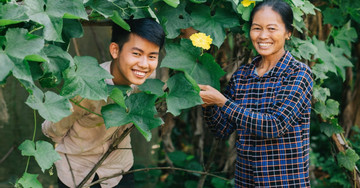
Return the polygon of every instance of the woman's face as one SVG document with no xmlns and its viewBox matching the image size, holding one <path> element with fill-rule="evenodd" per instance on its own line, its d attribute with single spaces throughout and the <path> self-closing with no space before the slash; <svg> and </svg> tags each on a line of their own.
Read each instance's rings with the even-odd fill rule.
<svg viewBox="0 0 360 188">
<path fill-rule="evenodd" d="M 278 60 L 277 58 L 281 57 L 284 54 L 285 50 L 284 51 L 285 40 L 290 37 L 291 33 L 286 30 L 285 25 L 280 15 L 276 12 L 271 9 L 271 7 L 264 7 L 255 13 L 253 18 L 253 22 L 250 29 L 250 36 L 253 45 L 259 54 L 264 58 Z"/>
</svg>

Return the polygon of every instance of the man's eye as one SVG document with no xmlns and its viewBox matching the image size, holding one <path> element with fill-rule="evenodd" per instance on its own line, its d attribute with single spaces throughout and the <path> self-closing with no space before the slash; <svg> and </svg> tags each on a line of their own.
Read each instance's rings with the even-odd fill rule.
<svg viewBox="0 0 360 188">
<path fill-rule="evenodd" d="M 138 56 L 140 55 L 140 53 L 134 52 L 133 51 L 133 55 Z"/>
<path fill-rule="evenodd" d="M 157 56 L 150 56 L 149 58 L 153 60 L 157 59 Z"/>
</svg>

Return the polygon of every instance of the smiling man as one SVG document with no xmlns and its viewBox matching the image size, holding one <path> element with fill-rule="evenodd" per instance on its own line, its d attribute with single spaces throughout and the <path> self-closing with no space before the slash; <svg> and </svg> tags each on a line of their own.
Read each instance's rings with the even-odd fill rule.
<svg viewBox="0 0 360 188">
<path fill-rule="evenodd" d="M 56 123 L 45 121 L 42 125 L 43 133 L 57 143 L 56 151 L 60 154 L 61 159 L 55 163 L 58 177 L 59 179 L 58 184 L 59 188 L 76 187 L 90 171 L 107 150 L 116 137 L 119 137 L 129 125 L 125 125 L 118 127 L 105 128 L 104 122 L 103 118 L 87 111 L 73 103 L 74 112 L 69 116 Z M 106 83 L 112 85 L 141 85 L 151 75 L 158 65 L 159 53 L 164 44 L 165 34 L 161 26 L 152 19 L 145 18 L 143 19 L 136 19 L 127 21 L 131 28 L 130 32 L 116 25 L 113 26 L 112 37 L 112 41 L 109 46 L 109 50 L 112 60 L 101 64 L 100 66 L 113 75 L 113 79 L 104 80 Z M 90 178 L 87 184 L 95 181 L 101 178 L 108 177 L 116 173 L 129 171 L 133 164 L 133 157 L 129 134 L 118 146 L 118 148 L 124 148 L 113 151 L 97 170 L 95 174 Z M 115 177 L 94 185 L 90 187 L 133 187 L 134 185 L 132 173 L 127 175 Z M 104 101 L 96 101 L 75 97 L 74 100 L 79 102 L 80 105 L 98 114 L 101 114 L 101 108 L 108 103 Z"/>
</svg>

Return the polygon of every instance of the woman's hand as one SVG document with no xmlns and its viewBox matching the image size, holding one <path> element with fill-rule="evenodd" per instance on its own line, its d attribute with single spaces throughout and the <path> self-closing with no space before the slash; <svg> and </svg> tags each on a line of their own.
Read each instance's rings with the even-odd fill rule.
<svg viewBox="0 0 360 188">
<path fill-rule="evenodd" d="M 204 103 L 204 104 L 201 105 L 204 107 L 215 105 L 222 107 L 225 103 L 227 100 L 227 98 L 217 90 L 214 88 L 208 85 L 199 85 L 200 89 L 201 89 L 200 93 L 200 97 L 201 97 Z"/>
</svg>

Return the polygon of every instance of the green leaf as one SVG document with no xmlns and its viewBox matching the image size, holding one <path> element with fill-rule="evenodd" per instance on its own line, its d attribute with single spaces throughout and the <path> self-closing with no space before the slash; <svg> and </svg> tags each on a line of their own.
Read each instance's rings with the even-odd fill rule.
<svg viewBox="0 0 360 188">
<path fill-rule="evenodd" d="M 38 164 L 41 168 L 43 172 L 47 169 L 51 168 L 54 162 L 61 159 L 59 155 L 54 149 L 53 145 L 48 142 L 40 140 L 36 142 L 36 148 L 34 142 L 29 140 L 25 140 L 19 147 L 19 150 L 21 150 L 23 156 L 34 156 Z"/>
<path fill-rule="evenodd" d="M 129 19 L 130 17 L 136 10 L 135 10 L 129 7 L 135 7 L 131 5 L 133 5 L 133 2 L 128 0 L 101 0 L 103 1 L 97 0 L 89 0 L 86 4 L 86 5 L 91 7 L 94 10 L 98 12 L 106 18 L 112 17 L 114 15 L 114 11 L 118 12 L 120 18 L 121 17 L 123 19 Z"/>
<path fill-rule="evenodd" d="M 166 93 L 163 91 L 163 87 L 165 83 L 158 79 L 147 79 L 143 84 L 139 86 L 139 88 L 141 91 L 148 92 L 151 94 L 154 94 L 160 97 L 164 95 Z"/>
<path fill-rule="evenodd" d="M 10 3 L 5 4 L 0 6 L 0 26 L 4 26 L 12 24 L 15 24 L 20 22 L 27 21 L 29 20 L 28 16 L 24 13 L 26 13 L 26 9 L 24 6 L 20 6 L 15 3 L 10 2 Z"/>
<path fill-rule="evenodd" d="M 62 42 L 61 33 L 63 25 L 62 18 L 49 15 L 48 14 L 44 9 L 45 4 L 43 0 L 26 0 L 25 3 L 26 7 L 28 7 L 28 14 L 31 20 L 32 20 L 44 26 L 44 38 L 49 41 L 57 41 Z"/>
<path fill-rule="evenodd" d="M 343 27 L 339 29 L 337 29 L 333 28 L 331 35 L 334 39 L 335 45 L 340 48 L 344 50 L 344 52 L 347 56 L 351 57 L 351 42 L 355 42 L 358 36 L 357 35 L 356 30 L 352 27 L 349 28 L 346 26 Z"/>
<path fill-rule="evenodd" d="M 317 48 L 318 49 L 317 53 L 316 53 L 314 58 L 317 59 L 319 58 L 326 66 L 322 67 L 325 68 L 324 72 L 329 72 L 329 71 L 334 73 L 337 74 L 337 70 L 335 64 L 337 62 L 334 62 L 334 57 L 329 51 L 324 41 L 317 40 L 314 36 L 313 39 L 313 43 Z"/>
<path fill-rule="evenodd" d="M 180 30 L 183 29 L 189 28 L 191 25 L 191 18 L 189 14 L 185 11 L 186 3 L 187 2 L 183 2 L 176 8 L 170 7 L 170 6 L 164 3 L 159 3 L 159 6 L 155 6 L 158 11 L 157 15 L 167 33 L 166 37 L 171 39 L 175 38 L 180 35 Z"/>
<path fill-rule="evenodd" d="M 34 35 L 28 34 L 26 29 L 14 28 L 15 29 L 11 28 L 7 30 L 6 37 L 7 44 L 5 50 L 5 52 L 9 55 L 20 59 L 24 59 L 26 56 L 30 55 L 39 54 L 43 48 L 44 46 L 44 41 L 45 40 L 40 37 Z"/>
<path fill-rule="evenodd" d="M 228 186 L 226 186 L 228 183 L 228 181 L 218 178 L 214 177 L 211 179 L 211 184 L 216 188 L 223 188 Z"/>
<path fill-rule="evenodd" d="M 329 137 L 330 137 L 334 134 L 337 134 L 344 133 L 344 131 L 342 127 L 337 123 L 333 124 L 335 123 L 321 123 L 320 126 L 321 133 L 322 132 Z"/>
<path fill-rule="evenodd" d="M 125 101 L 125 103 L 128 108 L 128 110 L 116 104 L 112 104 L 104 106 L 101 111 L 103 116 L 106 128 L 114 127 L 119 126 L 125 125 L 129 123 L 133 123 L 139 131 L 145 138 L 147 141 L 151 141 L 151 132 L 150 130 L 163 124 L 163 122 L 161 118 L 155 116 L 157 113 L 155 106 L 155 101 L 157 97 L 155 95 L 143 93 L 136 93 L 130 95 Z"/>
<path fill-rule="evenodd" d="M 120 26 L 124 29 L 130 32 L 130 28 L 131 29 L 128 23 L 123 20 L 119 15 L 118 12 L 114 11 L 113 13 L 113 17 L 112 15 L 111 18 L 116 24 Z"/>
<path fill-rule="evenodd" d="M 83 35 L 83 29 L 81 24 L 79 20 L 73 19 L 63 19 L 63 28 L 62 32 L 63 38 L 81 38 Z"/>
<path fill-rule="evenodd" d="M 253 11 L 254 5 L 254 4 L 249 5 L 251 6 L 245 7 L 240 3 L 237 7 L 237 11 L 240 15 L 241 14 L 242 19 L 246 21 L 249 21 L 250 20 L 250 16 L 252 9 Z"/>
<path fill-rule="evenodd" d="M 321 102 L 317 102 L 315 105 L 315 109 L 313 110 L 319 114 L 320 114 L 323 119 L 327 119 L 331 117 L 339 114 L 339 103 L 336 101 L 332 99 L 328 99 L 325 104 Z"/>
<path fill-rule="evenodd" d="M 83 0 L 72 0 L 70 1 L 66 0 L 47 0 L 46 7 L 46 12 L 50 15 L 55 17 L 73 19 L 83 19 L 87 20 L 88 19 L 87 14 L 85 10 L 85 8 L 83 4 Z"/>
<path fill-rule="evenodd" d="M 176 70 L 183 71 L 189 74 L 197 83 L 202 84 L 210 85 L 218 89 L 220 88 L 219 78 L 223 76 L 225 73 L 215 61 L 212 55 L 206 53 L 200 56 L 200 49 L 193 46 L 190 40 L 186 39 L 182 39 L 180 42 L 180 45 L 178 44 L 171 43 L 166 46 L 167 55 L 162 62 L 161 67 L 167 67 Z"/>
<path fill-rule="evenodd" d="M 14 68 L 14 64 L 10 58 L 3 52 L 5 51 L 0 51 L 0 68 L 1 66 L 0 73 L 0 83 L 4 82 L 6 78 L 12 70 Z"/>
<path fill-rule="evenodd" d="M 326 100 L 329 95 L 330 97 L 330 89 L 328 88 L 324 88 L 318 85 L 315 85 L 313 88 L 313 94 L 314 98 L 320 101 L 321 102 L 325 103 Z"/>
<path fill-rule="evenodd" d="M 110 96 L 110 98 L 119 105 L 125 109 L 127 108 L 125 104 L 124 94 L 123 93 L 120 89 L 116 88 L 115 88 L 111 91 Z"/>
<path fill-rule="evenodd" d="M 164 2 L 171 6 L 175 8 L 180 4 L 180 1 L 178 0 L 163 0 Z"/>
<path fill-rule="evenodd" d="M 181 112 L 182 109 L 185 109 L 204 103 L 199 95 L 199 90 L 198 86 L 192 83 L 185 77 L 183 73 L 179 73 L 169 78 L 167 82 L 167 86 L 168 86 L 170 91 L 166 100 L 168 108 L 168 112 L 172 113 L 174 116 L 178 116 Z"/>
<path fill-rule="evenodd" d="M 39 111 L 39 113 L 43 118 L 53 122 L 57 122 L 71 114 L 71 110 L 70 110 L 72 106 L 68 99 L 65 98 L 56 94 L 56 93 L 49 91 L 48 91 L 44 94 L 38 94 L 38 93 L 30 95 L 25 103 L 32 108 Z"/>
<path fill-rule="evenodd" d="M 350 171 L 353 171 L 355 167 L 356 163 L 359 159 L 359 157 L 358 155 L 353 149 L 349 148 L 344 152 L 339 152 L 337 155 L 338 162 L 339 166 L 341 166 L 345 168 Z"/>
<path fill-rule="evenodd" d="M 186 157 L 187 159 L 187 155 L 184 152 L 180 151 L 176 151 L 168 153 L 168 156 L 175 166 L 181 167 L 185 167 L 186 163 L 187 165 Z"/>
<path fill-rule="evenodd" d="M 216 9 L 214 14 L 211 14 L 211 10 L 208 6 L 202 5 L 196 5 L 192 10 L 191 16 L 194 24 L 193 28 L 210 36 L 213 40 L 213 44 L 219 48 L 224 41 L 226 34 L 225 29 L 235 27 L 240 25 L 239 20 L 236 13 L 232 10 L 220 8 Z"/>
<path fill-rule="evenodd" d="M 197 4 L 206 3 L 206 0 L 190 0 L 190 2 L 197 3 Z"/>
<path fill-rule="evenodd" d="M 314 44 L 312 44 L 311 40 L 302 40 L 298 38 L 294 37 L 292 37 L 291 41 L 294 45 L 294 49 L 291 51 L 292 55 L 293 55 L 299 58 L 303 58 L 309 60 L 311 60 L 313 55 L 315 55 L 316 54 L 318 49 L 317 48 Z"/>
<path fill-rule="evenodd" d="M 59 84 L 62 80 L 62 72 L 71 66 L 74 66 L 74 61 L 70 54 L 63 50 L 59 47 L 54 45 L 48 45 L 44 48 L 44 52 L 48 58 L 47 62 L 42 63 L 42 67 L 44 71 L 44 77 L 40 78 L 40 82 L 44 87 L 44 81 L 47 81 L 46 85 L 49 87 L 53 87 Z"/>
<path fill-rule="evenodd" d="M 332 45 L 331 44 L 330 49 L 332 61 L 335 65 L 337 69 L 337 71 L 343 79 L 344 82 L 346 78 L 346 67 L 353 67 L 353 65 L 351 61 L 347 58 L 344 55 L 344 50 L 341 48 L 336 47 Z"/>
<path fill-rule="evenodd" d="M 186 188 L 192 188 L 197 187 L 198 183 L 197 181 L 191 180 L 186 180 L 184 185 L 185 187 Z"/>
<path fill-rule="evenodd" d="M 325 74 L 329 71 L 328 70 L 325 64 L 318 63 L 316 64 L 312 67 L 312 72 L 315 76 L 316 79 L 324 80 L 328 78 L 329 77 Z"/>
<path fill-rule="evenodd" d="M 346 17 L 347 16 L 343 15 L 341 10 L 336 8 L 331 8 L 327 7 L 323 12 L 324 19 L 323 20 L 323 24 L 330 24 L 337 27 L 344 25 L 346 21 L 345 19 Z M 339 14 L 340 12 L 340 16 Z"/>
<path fill-rule="evenodd" d="M 81 57 L 77 56 L 74 58 L 75 66 L 70 67 L 63 72 L 64 80 L 65 80 L 64 85 L 61 91 L 61 95 L 65 96 L 69 98 L 79 95 L 85 98 L 93 100 L 106 100 L 108 95 L 107 94 L 107 88 L 104 79 L 111 79 L 112 75 L 102 68 L 99 65 L 96 59 L 92 57 L 86 56 Z"/>
<path fill-rule="evenodd" d="M 38 178 L 38 174 L 33 174 L 27 173 L 25 172 L 21 178 L 17 181 L 15 187 L 20 187 L 18 184 L 21 184 L 21 188 L 22 187 L 25 188 L 42 188 L 42 184 L 38 181 L 37 176 Z"/>
</svg>

